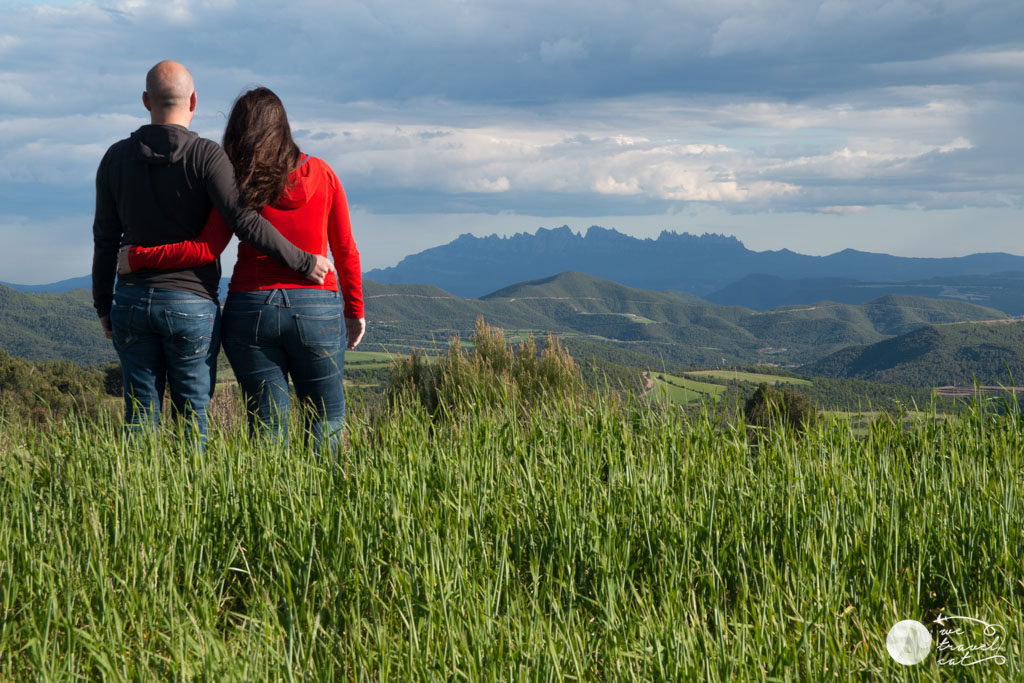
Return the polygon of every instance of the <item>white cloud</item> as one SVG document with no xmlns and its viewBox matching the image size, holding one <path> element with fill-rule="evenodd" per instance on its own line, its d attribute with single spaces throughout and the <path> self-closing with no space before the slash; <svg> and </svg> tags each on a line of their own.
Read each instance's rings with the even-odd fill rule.
<svg viewBox="0 0 1024 683">
<path fill-rule="evenodd" d="M 792 193 L 797 189 L 785 183 L 761 180 L 747 184 L 737 180 L 737 172 L 755 166 L 752 157 L 722 145 L 669 141 L 654 142 L 644 136 L 607 136 L 594 131 L 497 127 L 475 128 L 397 127 L 371 122 L 299 121 L 303 130 L 321 132 L 322 140 L 314 142 L 310 133 L 309 148 L 318 148 L 343 177 L 368 185 L 385 182 L 408 188 L 471 193 L 535 193 L 553 191 L 575 194 L 641 195 L 666 200 L 743 202 Z"/>
<path fill-rule="evenodd" d="M 380 212 L 396 211 L 395 198 L 409 192 L 435 198 L 434 211 L 450 205 L 447 196 L 460 196 L 467 210 L 529 209 L 530 195 L 564 195 L 566 210 L 587 195 L 628 200 L 623 210 L 635 212 L 635 201 L 674 202 L 696 201 L 765 208 L 802 208 L 813 211 L 852 204 L 944 206 L 945 177 L 953 178 L 972 194 L 958 193 L 955 202 L 1005 203 L 1006 197 L 1021 196 L 1020 174 L 1005 170 L 996 178 L 975 163 L 965 169 L 961 152 L 979 152 L 964 128 L 977 106 L 956 100 L 923 102 L 911 107 L 747 101 L 691 100 L 684 108 L 673 100 L 632 98 L 537 109 L 528 123 L 517 109 L 497 107 L 481 109 L 450 102 L 433 102 L 428 116 L 423 103 L 374 105 L 369 119 L 364 105 L 342 108 L 341 114 L 358 118 L 306 118 L 306 107 L 291 107 L 293 128 L 301 147 L 329 161 L 349 188 L 353 200 Z M 0 122 L 0 182 L 87 185 L 105 148 L 145 121 L 136 115 L 109 115 L 21 118 Z M 218 139 L 223 118 L 211 112 L 198 130 Z M 416 119 L 465 120 L 461 126 Z M 432 210 L 429 198 L 416 204 L 423 210 Z M 932 178 L 931 188 L 923 188 L 922 177 Z M 993 198 L 983 196 L 986 183 Z"/>
<path fill-rule="evenodd" d="M 868 207 L 857 205 L 837 205 L 835 206 L 828 206 L 820 208 L 820 212 L 840 215 L 851 214 L 858 214 L 865 213 L 868 209 Z"/>
<path fill-rule="evenodd" d="M 46 184 L 56 186 L 78 186 L 91 183 L 99 161 L 110 144 L 124 137 L 145 120 L 140 118 L 113 114 L 101 114 L 96 116 L 72 115 L 59 117 L 19 118 L 0 121 L 0 182 L 20 184 Z"/>
</svg>

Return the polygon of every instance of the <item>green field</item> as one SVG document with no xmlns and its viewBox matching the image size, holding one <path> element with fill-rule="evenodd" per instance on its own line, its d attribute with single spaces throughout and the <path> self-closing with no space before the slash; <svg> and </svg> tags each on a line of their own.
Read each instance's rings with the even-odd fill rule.
<svg viewBox="0 0 1024 683">
<path fill-rule="evenodd" d="M 655 396 L 664 396 L 671 402 L 685 405 L 699 401 L 707 397 L 717 396 L 725 392 L 726 386 L 702 382 L 684 377 L 651 371 L 650 374 L 654 384 L 653 392 Z"/>
<path fill-rule="evenodd" d="M 388 367 L 399 358 L 406 357 L 407 354 L 402 354 L 383 352 L 358 351 L 346 350 L 344 358 L 346 367 L 353 369 L 375 369 Z"/>
<path fill-rule="evenodd" d="M 802 385 L 810 385 L 811 381 L 804 379 L 775 375 L 740 371 L 718 370 L 699 370 L 688 372 L 687 376 L 701 376 L 723 381 L 732 381 L 758 383 L 764 382 L 773 385 L 781 384 Z"/>
<path fill-rule="evenodd" d="M 345 360 L 346 364 L 359 364 L 369 362 L 391 362 L 400 357 L 404 357 L 405 354 L 400 354 L 384 352 L 359 351 L 355 350 L 347 350 L 345 353 Z"/>
<path fill-rule="evenodd" d="M 167 435 L 126 446 L 112 422 L 72 422 L 39 430 L 14 421 L 0 425 L 0 680 L 131 679 L 282 680 L 851 680 L 1019 680 L 1024 671 L 1024 585 L 1022 578 L 1024 436 L 1019 412 L 969 411 L 956 421 L 923 418 L 906 427 L 878 420 L 860 437 L 844 419 L 829 419 L 802 438 L 769 431 L 756 444 L 743 426 L 705 412 L 692 418 L 673 408 L 593 398 L 581 403 L 560 401 L 525 410 L 477 405 L 439 425 L 411 406 L 374 420 L 350 419 L 351 448 L 336 461 L 320 461 L 299 443 L 254 447 L 237 431 L 214 429 L 206 454 L 195 456 Z M 922 664 L 904 668 L 886 654 L 886 633 L 898 620 L 921 620 L 936 637 L 940 613 L 982 619 L 1005 630 L 1006 664 L 941 667 L 934 651 Z"/>
<path fill-rule="evenodd" d="M 543 340 L 547 333 L 541 330 L 508 328 L 504 330 L 505 339 L 510 343 L 520 343 L 531 337 L 537 340 Z"/>
<path fill-rule="evenodd" d="M 408 357 L 408 353 L 375 352 L 346 350 L 344 359 L 346 367 L 352 369 L 376 369 L 389 367 L 399 359 Z M 427 356 L 428 361 L 433 356 Z"/>
</svg>

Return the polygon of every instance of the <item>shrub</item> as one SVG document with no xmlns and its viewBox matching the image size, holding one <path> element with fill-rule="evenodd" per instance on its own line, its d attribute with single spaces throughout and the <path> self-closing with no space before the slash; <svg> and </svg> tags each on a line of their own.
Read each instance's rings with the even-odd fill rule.
<svg viewBox="0 0 1024 683">
<path fill-rule="evenodd" d="M 798 433 L 802 433 L 818 419 L 817 410 L 806 395 L 792 388 L 787 388 L 780 392 L 763 381 L 745 403 L 743 411 L 746 422 L 749 426 L 767 428 L 778 426 L 784 426 Z"/>
<path fill-rule="evenodd" d="M 123 394 L 123 377 L 120 364 L 116 363 L 107 365 L 102 368 L 104 390 L 109 396 L 121 397 Z"/>
<path fill-rule="evenodd" d="M 61 420 L 73 414 L 96 417 L 102 404 L 103 388 L 103 374 L 101 370 L 80 367 L 69 361 L 32 361 L 11 356 L 0 348 L 0 413 L 9 418 L 28 419 L 40 426 L 51 419 Z"/>
<path fill-rule="evenodd" d="M 411 397 L 436 416 L 443 410 L 456 411 L 470 407 L 492 407 L 511 404 L 520 407 L 532 405 L 550 396 L 558 396 L 560 400 L 575 400 L 583 394 L 583 384 L 579 368 L 560 340 L 549 334 L 541 352 L 532 336 L 514 347 L 508 344 L 501 329 L 488 325 L 482 317 L 477 319 L 475 331 L 471 338 L 472 348 L 466 352 L 457 338 L 451 341 L 447 353 L 432 362 L 415 350 L 409 358 L 398 361 L 393 368 L 388 388 L 389 404 L 393 406 Z"/>
</svg>

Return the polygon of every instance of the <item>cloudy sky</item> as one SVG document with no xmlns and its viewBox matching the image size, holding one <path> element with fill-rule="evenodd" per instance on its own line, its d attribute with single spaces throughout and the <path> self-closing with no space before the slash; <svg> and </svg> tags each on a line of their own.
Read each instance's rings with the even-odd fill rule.
<svg viewBox="0 0 1024 683">
<path fill-rule="evenodd" d="M 1016 0 L 370 0 L 57 0 L 0 2 L 0 241 L 0 281 L 41 284 L 89 272 L 94 169 L 107 146 L 147 121 L 140 99 L 146 70 L 159 59 L 176 58 L 192 69 L 200 99 L 193 129 L 218 141 L 232 100 L 247 87 L 264 84 L 282 95 L 301 148 L 330 162 L 346 187 L 365 268 L 392 265 L 409 253 L 449 241 L 461 233 L 508 234 L 567 224 L 576 231 L 597 224 L 646 238 L 665 230 L 735 234 L 751 248 L 825 254 L 848 247 L 906 255 L 941 256 L 993 250 L 1024 254 L 1024 134 L 1024 3 Z"/>
</svg>

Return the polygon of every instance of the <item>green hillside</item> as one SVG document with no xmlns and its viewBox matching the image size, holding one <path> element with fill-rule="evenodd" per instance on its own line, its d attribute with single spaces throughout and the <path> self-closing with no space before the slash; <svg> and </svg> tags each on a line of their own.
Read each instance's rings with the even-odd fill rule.
<svg viewBox="0 0 1024 683">
<path fill-rule="evenodd" d="M 914 386 L 970 385 L 975 381 L 984 385 L 1010 385 L 1015 379 L 1018 385 L 1024 377 L 1024 322 L 1001 324 L 964 324 L 930 325 L 902 335 L 869 345 L 850 347 L 802 368 L 806 374 L 833 377 L 855 378 Z"/>
<path fill-rule="evenodd" d="M 92 364 L 116 360 L 116 355 L 109 340 L 105 338 L 93 308 L 91 294 L 80 288 L 66 293 L 22 293 L 5 286 L 0 286 L 0 348 L 15 356 L 38 360 L 70 360 L 80 364 Z"/>
<path fill-rule="evenodd" d="M 732 322 L 750 313 L 746 310 L 689 303 L 674 295 L 633 289 L 578 273 L 566 273 L 506 288 L 481 299 L 462 299 L 428 286 L 366 285 L 367 321 L 372 343 L 391 350 L 446 341 L 455 332 L 466 338 L 480 314 L 490 323 L 510 331 L 531 332 L 538 336 L 555 331 L 567 341 L 577 339 L 613 346 L 626 351 L 636 351 L 670 362 L 692 365 L 737 362 L 756 356 L 759 341 Z"/>
<path fill-rule="evenodd" d="M 868 345 L 895 335 L 899 335 L 928 324 L 965 321 L 1007 319 L 1006 314 L 996 310 L 958 301 L 950 301 L 903 295 L 889 295 L 858 305 L 822 302 L 809 306 L 788 306 L 761 313 L 754 313 L 741 323 L 744 328 L 774 347 L 788 346 L 794 353 L 804 358 L 814 357 L 814 353 L 801 353 L 800 344 L 807 344 L 817 349 L 817 357 L 850 345 Z"/>
<path fill-rule="evenodd" d="M 1003 319 L 1004 313 L 962 302 L 890 295 L 858 306 L 823 302 L 811 306 L 785 307 L 765 312 L 712 304 L 667 293 L 636 289 L 579 273 L 564 273 L 507 287 L 479 299 L 461 299 L 431 285 L 383 285 L 369 281 L 363 282 L 368 326 L 362 350 L 402 354 L 414 348 L 433 350 L 443 348 L 454 335 L 467 340 L 478 316 L 505 330 L 510 339 L 557 333 L 581 358 L 596 353 L 607 361 L 639 367 L 659 368 L 665 365 L 717 367 L 756 364 L 803 365 L 848 346 L 872 344 L 923 325 L 943 322 Z M 99 330 L 87 293 L 82 290 L 65 294 L 23 294 L 4 288 L 0 300 L 0 347 L 15 355 L 39 359 L 68 358 L 84 364 L 113 360 L 113 351 Z"/>
<path fill-rule="evenodd" d="M 647 305 L 651 304 L 678 305 L 682 298 L 673 294 L 632 288 L 610 281 L 575 272 L 565 272 L 552 276 L 535 280 L 514 284 L 482 297 L 483 301 L 510 300 L 564 300 L 581 301 L 588 300 L 595 302 L 588 308 L 589 312 L 616 312 L 631 305 Z M 695 297 L 686 303 L 708 304 Z"/>
<path fill-rule="evenodd" d="M 623 346 L 642 341 L 646 352 L 686 365 L 721 365 L 768 362 L 802 364 L 852 344 L 869 344 L 932 323 L 978 320 L 1006 319 L 1004 312 L 963 302 L 894 295 L 855 305 L 821 302 L 812 306 L 784 307 L 763 313 L 739 307 L 717 306 L 701 300 L 685 301 L 671 294 L 629 288 L 578 273 L 563 274 L 508 287 L 485 297 L 486 302 L 526 305 L 554 320 L 561 330 L 577 332 Z"/>
</svg>

